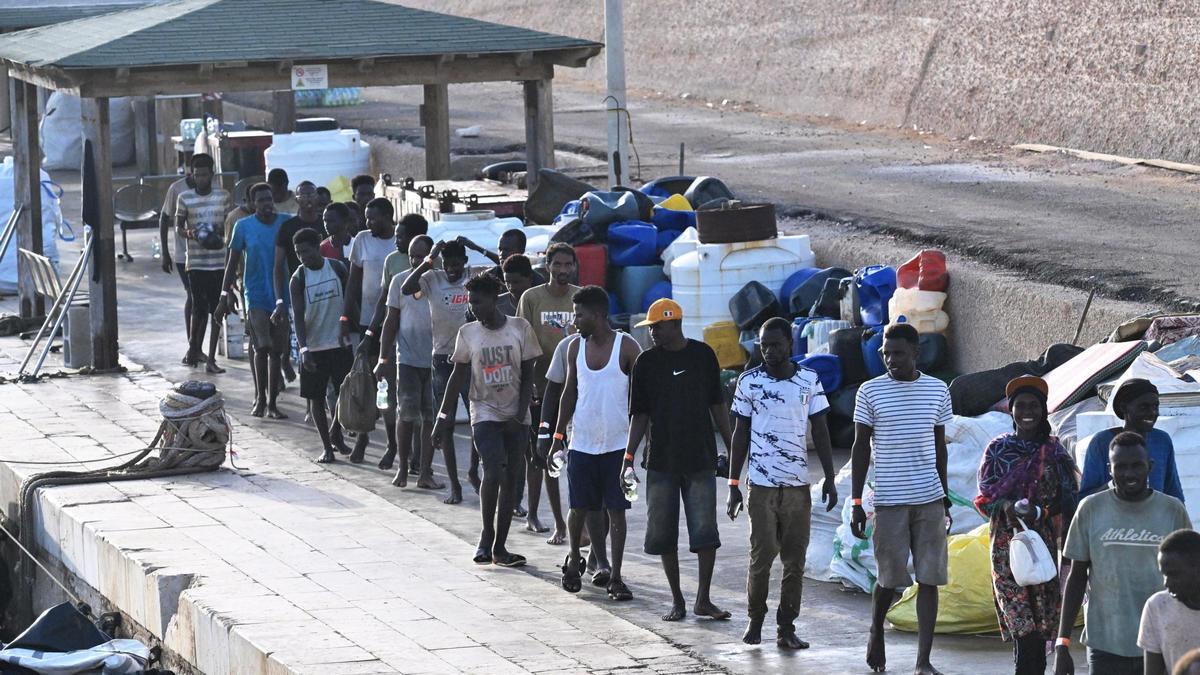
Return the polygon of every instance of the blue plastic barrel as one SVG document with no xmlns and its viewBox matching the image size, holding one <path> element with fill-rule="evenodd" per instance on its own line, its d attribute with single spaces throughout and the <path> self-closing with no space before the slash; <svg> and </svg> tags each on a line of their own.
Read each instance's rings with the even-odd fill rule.
<svg viewBox="0 0 1200 675">
<path fill-rule="evenodd" d="M 831 354 L 813 354 L 802 357 L 793 357 L 793 362 L 816 372 L 826 394 L 834 392 L 841 387 L 843 379 L 841 363 L 839 358 Z"/>
<path fill-rule="evenodd" d="M 644 299 L 651 288 L 661 281 L 666 279 L 661 265 L 646 265 L 644 266 L 628 266 L 617 270 L 616 275 L 617 291 L 622 307 L 627 309 L 640 308 Z"/>
<path fill-rule="evenodd" d="M 624 309 L 617 294 L 613 293 L 608 293 L 609 301 L 609 312 L 610 316 L 615 316 L 624 313 Z"/>
<path fill-rule="evenodd" d="M 803 268 L 791 274 L 785 281 L 778 292 L 781 307 L 786 311 L 788 310 L 792 293 L 806 280 L 820 271 L 819 268 Z"/>
<path fill-rule="evenodd" d="M 854 283 L 858 291 L 861 318 L 865 326 L 881 326 L 888 323 L 888 303 L 896 289 L 897 284 L 896 269 L 883 265 L 872 265 L 857 270 L 854 276 Z"/>
<path fill-rule="evenodd" d="M 660 299 L 667 298 L 672 298 L 672 288 L 670 280 L 662 280 L 657 282 L 647 290 L 642 299 L 641 312 L 646 313 L 652 303 Z"/>
<path fill-rule="evenodd" d="M 681 235 L 682 235 L 682 231 L 667 230 L 659 230 L 657 234 L 656 249 L 659 256 L 661 257 L 663 251 Z"/>
<path fill-rule="evenodd" d="M 658 232 L 654 226 L 641 221 L 626 221 L 612 224 L 608 229 L 607 239 L 610 265 L 620 267 L 646 266 L 654 264 L 658 259 L 657 242 Z"/>
<path fill-rule="evenodd" d="M 807 317 L 798 317 L 792 321 L 792 334 L 793 344 L 792 357 L 803 357 L 807 352 L 807 339 L 803 334 L 803 328 L 812 320 Z"/>
<path fill-rule="evenodd" d="M 661 231 L 669 230 L 681 232 L 689 227 L 696 227 L 696 211 L 682 211 L 660 208 L 653 208 L 652 223 Z"/>
<path fill-rule="evenodd" d="M 868 375 L 873 378 L 880 376 L 886 373 L 886 367 L 880 351 L 883 341 L 883 330 L 880 328 L 873 332 L 873 334 L 862 342 L 862 349 L 864 361 Z"/>
</svg>

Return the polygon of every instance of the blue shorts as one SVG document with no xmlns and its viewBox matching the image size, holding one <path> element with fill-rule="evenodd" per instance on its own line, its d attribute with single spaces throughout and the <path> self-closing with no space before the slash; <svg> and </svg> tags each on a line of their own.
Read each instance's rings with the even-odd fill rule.
<svg viewBox="0 0 1200 675">
<path fill-rule="evenodd" d="M 621 479 L 624 449 L 600 454 L 592 454 L 571 450 L 568 459 L 567 468 L 569 491 L 569 505 L 570 509 L 593 511 L 605 509 L 610 510 L 622 510 L 631 508 L 630 503 L 625 499 Z"/>
<path fill-rule="evenodd" d="M 524 450 L 528 440 L 529 431 L 527 425 L 522 425 L 515 431 L 506 431 L 506 423 L 489 421 L 472 424 L 472 436 L 475 447 L 479 454 L 485 477 L 494 472 L 499 475 L 524 469 Z"/>
<path fill-rule="evenodd" d="M 446 391 L 454 366 L 450 359 L 450 355 L 433 354 L 432 369 L 433 407 L 435 411 L 440 410 L 443 404 Z M 459 395 L 463 405 L 468 406 L 468 393 L 470 389 L 470 379 L 468 379 Z M 457 416 L 458 406 L 456 405 L 451 408 L 449 421 L 453 424 L 457 422 Z"/>
<path fill-rule="evenodd" d="M 677 552 L 678 542 L 679 509 L 682 498 L 688 533 L 690 551 L 694 553 L 699 551 L 720 548 L 720 543 L 716 515 L 716 480 L 715 471 L 709 470 L 683 474 L 663 472 L 646 469 L 647 521 L 644 550 L 647 555 L 663 555 Z"/>
</svg>

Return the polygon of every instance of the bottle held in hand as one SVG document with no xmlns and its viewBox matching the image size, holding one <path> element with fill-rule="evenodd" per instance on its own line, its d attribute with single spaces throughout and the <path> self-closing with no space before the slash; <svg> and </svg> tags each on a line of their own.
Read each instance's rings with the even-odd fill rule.
<svg viewBox="0 0 1200 675">
<path fill-rule="evenodd" d="M 377 388 L 376 405 L 379 410 L 386 410 L 388 407 L 388 395 L 389 387 L 386 379 L 382 378 L 378 380 Z"/>
<path fill-rule="evenodd" d="M 630 502 L 636 502 L 638 498 L 637 485 L 635 478 L 635 472 L 632 466 L 625 469 L 622 476 L 622 480 L 624 495 L 625 499 Z"/>
</svg>

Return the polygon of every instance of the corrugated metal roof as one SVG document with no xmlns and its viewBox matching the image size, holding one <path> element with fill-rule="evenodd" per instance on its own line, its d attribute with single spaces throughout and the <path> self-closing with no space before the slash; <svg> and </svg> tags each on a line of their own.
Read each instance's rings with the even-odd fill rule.
<svg viewBox="0 0 1200 675">
<path fill-rule="evenodd" d="M 0 0 L 0 30 L 10 30 L 37 27 L 139 7 L 150 3 L 145 0 L 105 0 L 98 2 L 88 2 L 80 0 L 72 0 L 61 2 L 50 0 L 35 3 L 30 0 Z"/>
<path fill-rule="evenodd" d="M 596 42 L 416 9 L 378 0 L 176 0 L 165 3 L 0 35 L 0 58 L 33 66 L 54 66 L 64 68 L 128 68 L 225 62 L 413 56 L 510 53 L 602 46 Z"/>
</svg>

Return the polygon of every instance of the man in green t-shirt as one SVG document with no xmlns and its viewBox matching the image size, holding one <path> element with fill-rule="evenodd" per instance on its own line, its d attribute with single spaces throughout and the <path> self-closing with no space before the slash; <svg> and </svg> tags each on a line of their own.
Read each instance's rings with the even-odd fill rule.
<svg viewBox="0 0 1200 675">
<path fill-rule="evenodd" d="M 1164 587 L 1157 568 L 1158 545 L 1173 531 L 1192 527 L 1186 509 L 1180 501 L 1149 487 L 1150 459 L 1143 437 L 1135 432 L 1123 432 L 1114 438 L 1108 451 L 1113 487 L 1083 499 L 1076 512 L 1065 542 L 1064 557 L 1073 562 L 1063 597 L 1059 634 L 1056 644 L 1055 674 L 1064 675 L 1075 672 L 1069 647 L 1070 636 L 1086 590 L 1089 594 L 1082 641 L 1088 646 L 1089 672 L 1107 675 L 1142 675 L 1144 658 L 1137 642 L 1140 617 L 1147 599 Z"/>
<path fill-rule="evenodd" d="M 534 419 L 542 419 L 540 408 L 546 388 L 546 375 L 550 361 L 557 346 L 566 336 L 574 320 L 573 296 L 580 288 L 570 283 L 577 269 L 576 253 L 572 247 L 564 243 L 555 243 L 546 251 L 546 263 L 550 281 L 525 292 L 519 300 L 517 314 L 531 325 L 538 340 L 542 355 L 536 361 L 534 376 L 535 391 L 532 405 Z M 558 479 L 550 476 L 546 470 L 546 458 L 529 453 L 527 475 L 529 497 L 526 530 L 541 533 L 549 530 L 540 523 L 538 512 L 542 482 L 545 481 L 547 496 L 555 521 L 555 531 L 548 541 L 552 544 L 563 544 L 566 540 L 566 525 L 562 512 Z"/>
</svg>

